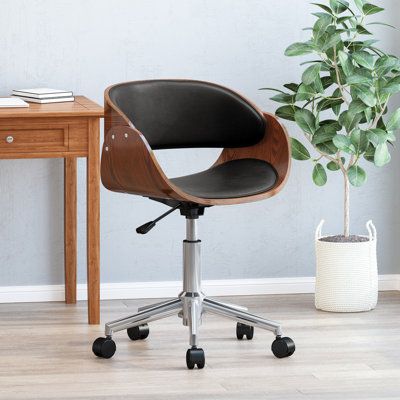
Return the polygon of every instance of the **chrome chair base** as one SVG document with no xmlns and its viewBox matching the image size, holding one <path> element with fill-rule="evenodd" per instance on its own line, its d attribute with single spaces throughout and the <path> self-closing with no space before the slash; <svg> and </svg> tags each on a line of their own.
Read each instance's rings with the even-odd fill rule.
<svg viewBox="0 0 400 400">
<path fill-rule="evenodd" d="M 245 307 L 218 301 L 205 296 L 201 289 L 200 252 L 200 242 L 197 238 L 197 219 L 187 219 L 187 237 L 183 244 L 183 290 L 177 298 L 141 307 L 136 314 L 112 321 L 105 324 L 105 338 L 97 338 L 93 345 L 93 351 L 98 357 L 109 358 L 115 353 L 116 347 L 112 339 L 113 334 L 122 330 L 127 330 L 129 337 L 133 340 L 145 338 L 148 334 L 148 328 L 145 329 L 145 334 L 131 334 L 134 327 L 144 327 L 150 322 L 178 314 L 184 325 L 189 327 L 189 343 L 191 347 L 187 352 L 186 359 L 188 368 L 192 369 L 196 364 L 198 368 L 203 368 L 205 363 L 204 351 L 198 347 L 198 340 L 199 328 L 202 323 L 202 317 L 204 313 L 214 314 L 237 321 L 237 336 L 240 340 L 243 336 L 243 332 L 247 332 L 246 337 L 250 340 L 253 336 L 253 326 L 273 332 L 276 337 L 271 349 L 275 356 L 279 358 L 287 357 L 293 354 L 295 350 L 294 342 L 290 338 L 282 337 L 282 331 L 279 323 L 249 313 Z"/>
<path fill-rule="evenodd" d="M 271 331 L 277 336 L 282 336 L 281 327 L 279 323 L 254 315 L 245 311 L 245 307 L 229 304 L 205 297 L 200 293 L 186 293 L 177 298 L 139 308 L 138 313 L 106 323 L 105 328 L 105 335 L 110 338 L 115 333 L 119 331 L 146 324 L 156 320 L 168 317 L 177 314 L 181 316 L 184 325 L 189 327 L 189 342 L 191 346 L 198 346 L 198 330 L 202 323 L 202 315 L 206 312 L 229 318 L 246 325 L 252 326 Z"/>
</svg>

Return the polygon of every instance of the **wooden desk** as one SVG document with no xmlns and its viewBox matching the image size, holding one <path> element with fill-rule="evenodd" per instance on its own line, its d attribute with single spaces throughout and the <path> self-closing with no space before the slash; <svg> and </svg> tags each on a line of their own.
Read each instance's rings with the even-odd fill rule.
<svg viewBox="0 0 400 400">
<path fill-rule="evenodd" d="M 64 229 L 65 261 L 65 303 L 76 303 L 77 225 L 77 157 L 87 157 L 87 271 L 88 293 L 88 320 L 90 324 L 98 324 L 100 320 L 100 253 L 99 249 L 100 189 L 100 163 L 99 122 L 103 115 L 103 108 L 83 96 L 76 96 L 76 101 L 67 103 L 41 104 L 30 103 L 30 108 L 0 108 L 0 159 L 51 158 L 64 158 L 64 192 L 65 208 Z"/>
</svg>

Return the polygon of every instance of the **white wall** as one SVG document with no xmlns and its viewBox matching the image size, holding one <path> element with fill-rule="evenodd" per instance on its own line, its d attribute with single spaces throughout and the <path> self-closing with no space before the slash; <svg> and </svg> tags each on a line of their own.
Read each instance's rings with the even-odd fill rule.
<svg viewBox="0 0 400 400">
<path fill-rule="evenodd" d="M 306 1 L 294 0 L 62 0 L 1 0 L 0 27 L 0 95 L 8 95 L 13 88 L 45 86 L 70 89 L 79 94 L 84 94 L 101 103 L 103 91 L 108 85 L 121 81 L 165 77 L 195 78 L 218 82 L 242 92 L 266 110 L 274 110 L 276 104 L 269 101 L 267 93 L 258 91 L 262 86 L 276 86 L 300 79 L 298 60 L 282 56 L 286 46 L 307 36 L 302 28 L 311 24 L 313 7 Z M 335 234 L 341 230 L 342 216 L 341 181 L 339 175 L 329 175 L 329 185 L 319 189 L 311 183 L 311 164 L 294 162 L 291 176 L 286 189 L 273 199 L 254 204 L 210 208 L 202 219 L 200 230 L 203 243 L 203 267 L 205 279 L 310 276 L 314 274 L 313 230 L 321 218 L 326 218 L 326 230 Z M 63 283 L 63 176 L 62 160 L 1 160 L 0 165 L 0 286 Z M 135 227 L 165 211 L 165 206 L 137 197 L 112 193 L 102 189 L 101 222 L 102 282 L 178 280 L 181 272 L 181 241 L 184 235 L 184 219 L 176 214 L 160 223 L 159 227 L 146 236 L 136 236 Z M 367 165 L 369 180 L 363 189 L 352 190 L 352 232 L 364 233 L 364 223 L 372 217 L 379 231 L 380 273 L 398 273 L 399 245 L 399 158 L 396 154 L 391 165 L 377 171 Z M 213 150 L 159 152 L 160 161 L 171 176 L 208 167 L 218 153 Z M 85 161 L 79 160 L 79 282 L 85 281 Z M 399 32 L 374 27 L 386 50 L 398 53 Z M 379 2 L 389 10 L 383 15 L 387 22 L 396 24 L 398 1 L 386 0 Z M 298 129 L 288 123 L 290 134 L 299 135 Z"/>
</svg>

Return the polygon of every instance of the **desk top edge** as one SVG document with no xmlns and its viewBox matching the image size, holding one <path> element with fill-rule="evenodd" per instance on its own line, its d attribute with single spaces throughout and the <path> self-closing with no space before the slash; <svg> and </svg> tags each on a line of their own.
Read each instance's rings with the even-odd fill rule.
<svg viewBox="0 0 400 400">
<path fill-rule="evenodd" d="M 0 108 L 0 118 L 23 118 L 56 117 L 97 117 L 102 118 L 104 115 L 104 109 L 98 104 L 84 96 L 75 96 L 75 102 L 53 103 L 47 104 L 29 103 L 31 106 L 24 108 Z"/>
</svg>

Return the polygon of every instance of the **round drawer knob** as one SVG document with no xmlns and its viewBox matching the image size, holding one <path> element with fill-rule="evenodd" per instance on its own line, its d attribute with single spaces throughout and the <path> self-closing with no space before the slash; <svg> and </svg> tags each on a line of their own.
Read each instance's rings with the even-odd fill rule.
<svg viewBox="0 0 400 400">
<path fill-rule="evenodd" d="M 7 144 L 8 143 L 12 143 L 14 140 L 13 136 L 7 136 L 6 139 Z"/>
</svg>

